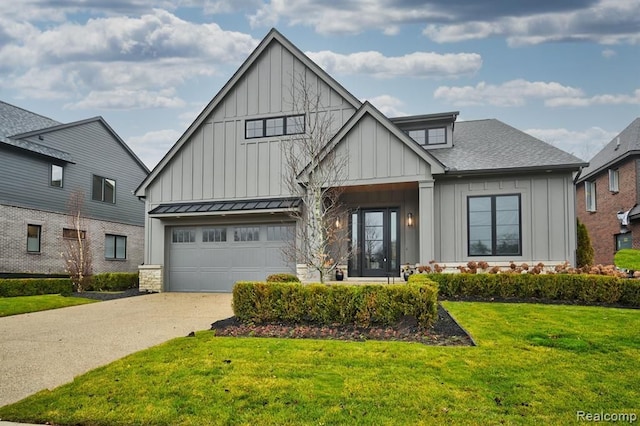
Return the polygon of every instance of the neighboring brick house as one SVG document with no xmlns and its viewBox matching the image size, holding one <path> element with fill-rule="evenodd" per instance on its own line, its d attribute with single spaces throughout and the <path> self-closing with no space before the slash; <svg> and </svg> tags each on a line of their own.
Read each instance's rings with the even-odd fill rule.
<svg viewBox="0 0 640 426">
<path fill-rule="evenodd" d="M 124 271 L 134 272 L 143 261 L 144 241 L 144 204 L 132 192 L 150 171 L 101 117 L 64 124 L 0 101 L 0 275 L 29 274 L 65 274 L 63 254 L 72 234 L 68 203 L 74 194 L 83 194 L 84 238 L 90 242 L 94 273 Z"/>
<path fill-rule="evenodd" d="M 593 157 L 589 166 L 582 171 L 577 181 L 576 193 L 578 218 L 587 227 L 594 250 L 596 264 L 612 264 L 616 250 L 623 248 L 640 248 L 640 173 L 640 118 L 636 118 L 633 122 Z"/>
</svg>

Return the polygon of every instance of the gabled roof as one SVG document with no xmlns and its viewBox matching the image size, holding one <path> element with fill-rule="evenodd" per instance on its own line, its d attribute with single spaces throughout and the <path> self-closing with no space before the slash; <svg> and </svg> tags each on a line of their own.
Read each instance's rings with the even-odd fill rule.
<svg viewBox="0 0 640 426">
<path fill-rule="evenodd" d="M 432 150 L 431 154 L 447 167 L 449 174 L 480 173 L 493 173 L 514 171 L 565 170 L 577 170 L 587 165 L 587 163 L 564 151 L 495 119 L 456 122 L 453 137 L 453 148 Z"/>
<path fill-rule="evenodd" d="M 618 135 L 612 140 L 590 160 L 588 167 L 583 170 L 578 181 L 583 181 L 620 162 L 633 155 L 640 155 L 640 117 L 637 118 Z"/>
<path fill-rule="evenodd" d="M 225 97 L 241 79 L 266 49 L 274 42 L 279 43 L 295 57 L 310 69 L 351 104 L 355 108 L 360 108 L 361 102 L 314 62 L 273 27 L 256 48 L 249 56 L 231 78 L 215 96 L 152 171 L 136 190 L 136 196 L 144 196 L 144 191 L 146 188 L 164 168 L 170 161 L 173 157 Z"/>
<path fill-rule="evenodd" d="M 19 139 L 24 139 L 36 136 L 42 136 L 49 133 L 69 128 L 81 126 L 89 123 L 96 122 L 100 123 L 123 148 L 138 164 L 146 173 L 150 172 L 144 163 L 140 159 L 101 116 L 90 118 L 65 124 L 59 124 L 51 127 L 43 128 L 16 135 L 12 138 Z"/>
<path fill-rule="evenodd" d="M 424 149 L 414 140 L 392 123 L 390 119 L 388 118 L 367 101 L 349 118 L 349 119 L 343 126 L 333 137 L 322 150 L 319 163 L 332 151 L 361 120 L 365 115 L 369 115 L 405 144 L 417 155 L 430 165 L 432 174 L 440 173 L 444 173 L 444 165 L 428 151 Z M 303 180 L 310 171 L 311 164 L 308 164 L 296 178 Z"/>
<path fill-rule="evenodd" d="M 0 101 L 0 141 L 5 141 L 8 137 L 35 130 L 55 126 L 61 123 L 51 119 L 20 108 L 2 101 Z"/>
</svg>

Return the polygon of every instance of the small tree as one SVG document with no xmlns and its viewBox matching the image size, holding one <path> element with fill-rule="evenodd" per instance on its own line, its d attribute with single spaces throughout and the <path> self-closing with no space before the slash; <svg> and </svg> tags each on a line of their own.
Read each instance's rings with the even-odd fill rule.
<svg viewBox="0 0 640 426">
<path fill-rule="evenodd" d="M 92 260 L 89 235 L 86 231 L 83 212 L 83 206 L 84 194 L 79 191 L 75 191 L 70 196 L 68 203 L 68 218 L 69 228 L 72 232 L 67 235 L 63 235 L 65 243 L 65 250 L 62 254 L 65 264 L 65 269 L 70 277 L 76 292 L 81 292 L 85 290 L 92 273 Z"/>
<path fill-rule="evenodd" d="M 594 262 L 594 251 L 589 235 L 588 231 L 585 225 L 578 220 L 577 221 L 577 244 L 576 259 L 577 267 L 581 268 L 585 267 L 592 266 Z"/>
<path fill-rule="evenodd" d="M 316 89 L 301 75 L 293 79 L 292 92 L 294 114 L 304 115 L 304 123 L 299 123 L 301 133 L 293 135 L 283 141 L 284 173 L 286 187 L 291 193 L 299 196 L 302 201 L 301 209 L 290 213 L 298 225 L 295 240 L 285 248 L 285 256 L 290 259 L 303 262 L 308 269 L 319 274 L 320 282 L 324 282 L 326 278 L 348 259 L 349 254 L 348 241 L 348 230 L 345 224 L 346 210 L 340 201 L 346 176 L 348 158 L 346 154 L 339 155 L 328 146 L 334 134 L 333 127 L 334 120 L 329 109 L 323 104 L 321 91 Z"/>
</svg>

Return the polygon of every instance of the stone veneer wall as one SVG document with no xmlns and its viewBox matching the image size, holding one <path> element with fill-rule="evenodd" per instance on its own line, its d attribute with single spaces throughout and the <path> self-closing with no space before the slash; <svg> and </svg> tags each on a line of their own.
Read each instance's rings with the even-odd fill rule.
<svg viewBox="0 0 640 426">
<path fill-rule="evenodd" d="M 66 246 L 63 237 L 63 228 L 72 228 L 68 215 L 32 209 L 4 205 L 0 205 L 0 272 L 11 273 L 65 274 L 63 252 Z M 93 273 L 114 272 L 137 272 L 138 265 L 143 262 L 144 250 L 144 227 L 92 219 L 85 219 L 85 226 L 90 243 L 93 261 Z M 126 260 L 107 260 L 104 255 L 104 247 L 105 233 L 127 237 Z M 39 253 L 27 253 L 27 225 L 41 225 L 41 249 Z"/>
<path fill-rule="evenodd" d="M 140 265 L 138 269 L 139 269 L 139 287 L 140 291 L 157 292 L 163 292 L 163 276 L 162 265 Z"/>
</svg>

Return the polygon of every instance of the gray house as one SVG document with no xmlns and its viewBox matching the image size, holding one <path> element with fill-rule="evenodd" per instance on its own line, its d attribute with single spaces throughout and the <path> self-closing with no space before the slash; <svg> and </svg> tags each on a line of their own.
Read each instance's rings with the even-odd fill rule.
<svg viewBox="0 0 640 426">
<path fill-rule="evenodd" d="M 141 287 L 159 291 L 229 291 L 238 279 L 264 279 L 269 272 L 304 272 L 305 265 L 280 255 L 290 227 L 306 226 L 292 221 L 286 212 L 300 207 L 300 203 L 283 182 L 284 158 L 281 145 L 294 134 L 307 132 L 316 114 L 332 115 L 327 151 L 348 158 L 342 201 L 350 208 L 344 223 L 348 223 L 353 255 L 346 266 L 348 276 L 400 276 L 401 265 L 434 261 L 452 267 L 477 259 L 494 263 L 521 262 L 553 264 L 574 260 L 576 248 L 574 174 L 585 164 L 577 158 L 496 120 L 456 122 L 457 112 L 393 118 L 386 117 L 370 104 L 357 99 L 277 31 L 273 29 L 207 106 L 135 192 L 146 201 L 145 264 L 141 269 Z M 301 114 L 295 107 L 296 80 L 313 87 L 320 101 L 316 110 Z"/>
<path fill-rule="evenodd" d="M 135 271 L 143 261 L 144 205 L 132 192 L 149 173 L 148 169 L 104 120 L 100 117 L 64 124 L 0 101 L 0 274 L 65 274 L 62 253 L 66 246 L 65 240 L 73 237 L 73 226 L 69 215 L 70 199 L 81 196 L 85 229 L 81 229 L 83 238 L 90 242 L 94 272 Z"/>
</svg>

